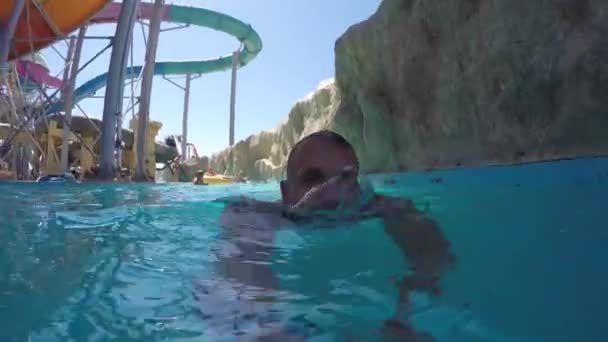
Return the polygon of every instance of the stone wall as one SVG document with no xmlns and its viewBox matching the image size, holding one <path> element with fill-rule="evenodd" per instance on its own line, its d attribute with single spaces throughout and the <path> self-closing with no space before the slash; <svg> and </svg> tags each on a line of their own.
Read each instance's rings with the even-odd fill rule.
<svg viewBox="0 0 608 342">
<path fill-rule="evenodd" d="M 223 173 L 235 175 L 242 171 L 251 179 L 281 178 L 283 174 L 284 165 L 288 152 L 293 145 L 303 137 L 318 130 L 332 127 L 334 114 L 339 103 L 338 93 L 332 78 L 321 83 L 316 90 L 297 102 L 290 111 L 286 119 L 274 129 L 250 136 L 246 139 L 240 141 L 233 146 L 211 157 L 211 167 Z"/>
<path fill-rule="evenodd" d="M 608 2 L 601 0 L 444 0 L 440 1 L 410 0 L 384 0 L 377 12 L 367 20 L 351 27 L 336 43 L 336 83 L 326 82 L 313 94 L 295 105 L 285 122 L 273 131 L 253 136 L 212 158 L 212 164 L 225 163 L 228 174 L 239 168 L 257 178 L 278 176 L 289 147 L 303 135 L 321 128 L 333 129 L 345 135 L 357 149 L 364 172 L 383 172 L 512 163 L 608 154 Z"/>
</svg>

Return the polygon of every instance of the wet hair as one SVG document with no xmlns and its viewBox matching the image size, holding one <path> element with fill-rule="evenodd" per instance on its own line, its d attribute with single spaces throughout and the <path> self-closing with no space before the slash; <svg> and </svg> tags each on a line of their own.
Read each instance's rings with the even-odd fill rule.
<svg viewBox="0 0 608 342">
<path fill-rule="evenodd" d="M 288 175 L 291 166 L 292 166 L 294 157 L 297 153 L 302 144 L 312 139 L 321 139 L 321 140 L 349 150 L 356 154 L 352 146 L 344 137 L 337 133 L 329 130 L 322 130 L 311 134 L 303 138 L 294 145 L 291 150 L 288 156 L 287 160 L 286 171 Z"/>
</svg>

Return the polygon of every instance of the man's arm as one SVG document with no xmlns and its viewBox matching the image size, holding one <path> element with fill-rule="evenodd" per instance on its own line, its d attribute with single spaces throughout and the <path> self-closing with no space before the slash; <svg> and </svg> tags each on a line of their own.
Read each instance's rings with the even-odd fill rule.
<svg viewBox="0 0 608 342">
<path fill-rule="evenodd" d="M 249 288 L 254 292 L 261 290 L 261 293 L 253 294 L 242 293 L 238 300 L 246 305 L 252 313 L 263 316 L 268 306 L 255 309 L 257 303 L 264 303 L 268 304 L 275 300 L 273 290 L 277 290 L 277 284 L 269 264 L 272 253 L 272 243 L 274 231 L 284 221 L 280 216 L 282 204 L 273 202 L 263 202 L 244 197 L 232 198 L 224 209 L 220 218 L 220 224 L 224 231 L 225 236 L 224 247 L 228 247 L 219 256 L 220 271 L 223 276 Z M 303 338 L 287 331 L 284 326 L 272 324 L 261 326 L 254 340 L 275 341 L 304 341 Z M 244 317 L 247 313 L 240 312 L 240 315 Z"/>
<path fill-rule="evenodd" d="M 439 281 L 441 276 L 453 266 L 455 259 L 451 250 L 451 245 L 435 221 L 423 215 L 410 200 L 381 196 L 377 196 L 375 205 L 379 214 L 385 220 L 385 231 L 398 246 L 411 265 L 413 273 L 403 278 L 400 283 L 400 303 L 406 306 L 409 302 L 409 293 L 414 290 L 424 291 L 436 296 L 440 295 Z"/>
<path fill-rule="evenodd" d="M 245 285 L 267 288 L 273 288 L 272 272 L 265 262 L 258 262 L 270 256 L 275 226 L 275 220 L 272 206 L 267 203 L 245 198 L 239 198 L 226 205 L 220 217 L 219 222 L 223 230 L 224 248 L 220 256 L 220 262 L 223 266 L 222 271 L 225 276 Z"/>
</svg>

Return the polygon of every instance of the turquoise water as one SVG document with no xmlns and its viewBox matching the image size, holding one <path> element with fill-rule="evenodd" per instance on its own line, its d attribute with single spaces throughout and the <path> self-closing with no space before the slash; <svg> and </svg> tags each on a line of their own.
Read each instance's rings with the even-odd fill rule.
<svg viewBox="0 0 608 342">
<path fill-rule="evenodd" d="M 70 186 L 1 183 L 0 189 L 0 341 L 229 341 L 254 334 L 259 320 L 277 321 L 308 335 L 311 340 L 379 340 L 381 323 L 393 315 L 397 292 L 390 277 L 404 273 L 406 267 L 399 252 L 383 234 L 379 221 L 363 222 L 352 229 L 281 231 L 276 237 L 269 266 L 277 278 L 280 291 L 269 295 L 274 300 L 251 308 L 257 315 L 240 315 L 247 305 L 239 301 L 238 285 L 223 277 L 216 266 L 218 254 L 225 244 L 217 223 L 223 204 L 212 200 L 228 195 L 243 194 L 266 200 L 279 198 L 277 183 L 246 185 L 196 187 L 188 184 L 130 185 L 100 185 L 86 184 Z M 522 166 L 376 176 L 370 178 L 379 192 L 412 198 L 419 208 L 438 220 L 454 247 L 457 260 L 456 268 L 443 279 L 440 299 L 416 296 L 410 319 L 419 330 L 430 332 L 438 341 L 605 341 L 608 274 L 605 262 L 608 256 L 608 226 L 607 222 L 608 159 L 584 159 Z"/>
</svg>

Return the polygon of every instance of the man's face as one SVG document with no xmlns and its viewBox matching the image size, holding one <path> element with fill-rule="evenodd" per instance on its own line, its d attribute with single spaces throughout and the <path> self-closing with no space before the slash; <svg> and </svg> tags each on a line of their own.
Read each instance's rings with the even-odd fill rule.
<svg viewBox="0 0 608 342">
<path fill-rule="evenodd" d="M 299 145 L 292 158 L 286 181 L 281 183 L 282 199 L 285 204 L 294 205 L 308 192 L 312 189 L 343 173 L 346 168 L 351 168 L 353 172 L 347 175 L 340 181 L 331 186 L 323 187 L 322 193 L 314 197 L 315 203 L 309 203 L 315 209 L 333 209 L 339 204 L 344 202 L 346 197 L 350 200 L 355 199 L 359 193 L 358 174 L 358 165 L 357 158 L 353 151 L 347 148 L 325 140 L 316 138 L 312 138 Z"/>
</svg>

